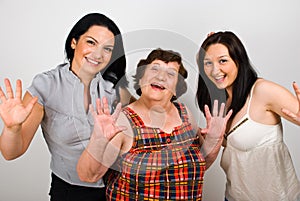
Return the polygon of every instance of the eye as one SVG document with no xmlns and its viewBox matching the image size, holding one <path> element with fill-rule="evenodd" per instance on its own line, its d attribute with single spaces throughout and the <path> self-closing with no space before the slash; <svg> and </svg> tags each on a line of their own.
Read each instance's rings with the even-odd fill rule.
<svg viewBox="0 0 300 201">
<path fill-rule="evenodd" d="M 112 47 L 104 47 L 105 52 L 110 53 L 114 50 L 113 49 Z"/>
<path fill-rule="evenodd" d="M 212 66 L 212 62 L 210 61 L 204 61 L 204 66 L 208 67 Z"/>
<path fill-rule="evenodd" d="M 86 41 L 89 45 L 94 46 L 96 45 L 95 41 L 92 40 L 88 40 Z"/>
<path fill-rule="evenodd" d="M 227 62 L 229 61 L 226 59 L 222 59 L 218 62 L 221 64 L 223 64 Z"/>
<path fill-rule="evenodd" d="M 159 66 L 155 65 L 154 65 L 152 67 L 151 65 L 151 70 L 156 72 L 157 70 L 158 72 Z"/>
<path fill-rule="evenodd" d="M 173 70 L 169 70 L 168 72 L 167 70 L 168 75 L 172 77 L 176 76 L 177 75 L 177 71 Z"/>
</svg>

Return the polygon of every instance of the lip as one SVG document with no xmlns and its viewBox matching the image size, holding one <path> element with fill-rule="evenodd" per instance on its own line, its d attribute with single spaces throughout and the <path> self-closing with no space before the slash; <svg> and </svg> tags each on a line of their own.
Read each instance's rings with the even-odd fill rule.
<svg viewBox="0 0 300 201">
<path fill-rule="evenodd" d="M 156 90 L 165 90 L 166 88 L 162 85 L 157 83 L 154 83 L 150 84 L 151 87 Z"/>
</svg>

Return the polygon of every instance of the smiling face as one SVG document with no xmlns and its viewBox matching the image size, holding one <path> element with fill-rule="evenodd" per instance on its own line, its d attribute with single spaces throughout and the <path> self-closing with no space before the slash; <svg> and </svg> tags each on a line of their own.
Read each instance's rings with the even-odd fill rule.
<svg viewBox="0 0 300 201">
<path fill-rule="evenodd" d="M 92 26 L 83 35 L 82 34 L 78 40 L 72 39 L 71 46 L 74 51 L 74 57 L 72 61 L 71 68 L 74 73 L 80 77 L 93 77 L 100 71 L 106 67 L 110 60 L 112 55 L 112 51 L 114 47 L 114 34 L 105 27 L 101 26 Z"/>
<path fill-rule="evenodd" d="M 147 65 L 143 76 L 140 80 L 139 83 L 140 88 L 141 86 L 142 96 L 148 96 L 148 98 L 158 100 L 171 100 L 172 96 L 177 94 L 176 93 L 176 87 L 178 80 L 178 72 L 180 67 L 178 63 L 176 62 L 170 62 L 166 63 L 160 60 L 154 60 L 154 61 Z"/>
<path fill-rule="evenodd" d="M 220 89 L 224 89 L 231 90 L 233 84 L 238 74 L 238 68 L 237 66 L 230 56 L 227 48 L 224 44 L 216 43 L 218 44 L 213 44 L 209 46 L 207 50 L 203 61 L 204 63 L 204 69 L 205 73 L 212 82 Z"/>
</svg>

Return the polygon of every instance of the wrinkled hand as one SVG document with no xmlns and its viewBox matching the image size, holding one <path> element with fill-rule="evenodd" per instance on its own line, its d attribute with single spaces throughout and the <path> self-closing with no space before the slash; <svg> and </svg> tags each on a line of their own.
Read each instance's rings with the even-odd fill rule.
<svg viewBox="0 0 300 201">
<path fill-rule="evenodd" d="M 295 120 L 298 124 L 299 126 L 300 124 L 300 90 L 298 85 L 297 85 L 294 81 L 293 86 L 295 93 L 296 96 L 299 104 L 298 108 L 299 108 L 297 113 L 294 113 L 287 109 L 283 108 L 282 111 L 284 114 Z"/>
<path fill-rule="evenodd" d="M 93 108 L 91 104 L 90 106 L 90 110 L 92 113 L 94 120 L 94 130 L 93 135 L 96 139 L 105 138 L 108 140 L 112 139 L 115 135 L 122 131 L 126 129 L 126 127 L 116 125 L 116 121 L 121 111 L 121 104 L 119 103 L 116 108 L 113 114 L 111 116 L 110 112 L 107 99 L 105 96 L 102 100 L 98 99 L 96 101 L 96 112 Z"/>
<path fill-rule="evenodd" d="M 205 107 L 205 114 L 206 118 L 207 126 L 205 129 L 201 129 L 201 133 L 212 139 L 218 139 L 224 135 L 226 127 L 227 122 L 229 119 L 232 113 L 232 110 L 229 111 L 225 117 L 224 118 L 225 105 L 226 104 L 222 103 L 219 111 L 218 110 L 218 101 L 216 99 L 214 102 L 213 109 L 213 113 L 212 117 L 208 106 L 206 104 Z"/>
<path fill-rule="evenodd" d="M 14 97 L 14 95 L 11 84 L 9 80 L 10 79 L 5 79 L 6 95 L 3 91 L 1 87 L 0 88 L 0 101 L 1 99 L 0 108 L 0 115 L 6 127 L 16 131 L 18 130 L 27 118 L 31 112 L 33 108 L 33 107 L 37 101 L 37 97 L 33 98 L 29 103 L 27 106 L 24 106 L 22 102 L 21 95 L 22 97 L 22 84 L 20 80 L 16 80 L 16 93 Z"/>
</svg>

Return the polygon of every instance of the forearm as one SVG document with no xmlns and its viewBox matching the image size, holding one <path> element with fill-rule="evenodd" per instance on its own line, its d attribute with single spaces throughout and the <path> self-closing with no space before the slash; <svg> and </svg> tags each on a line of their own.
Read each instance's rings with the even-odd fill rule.
<svg viewBox="0 0 300 201">
<path fill-rule="evenodd" d="M 205 159 L 206 167 L 206 169 L 208 169 L 216 159 L 218 156 L 223 141 L 223 137 L 218 138 L 214 138 L 207 136 L 205 137 L 201 135 L 200 136 L 201 152 Z"/>
<path fill-rule="evenodd" d="M 203 154 L 205 158 L 206 164 L 206 169 L 208 169 L 213 163 L 216 159 L 219 153 L 220 149 L 222 145 L 223 139 L 222 137 L 218 138 L 211 138 L 207 136 L 204 140 L 203 144 L 201 149 Z"/>
<path fill-rule="evenodd" d="M 77 169 L 78 175 L 81 181 L 93 183 L 98 181 L 106 172 L 108 168 L 104 166 L 98 161 L 86 150 L 82 153 L 82 154 L 78 162 L 77 167 Z"/>
<path fill-rule="evenodd" d="M 12 160 L 19 157 L 20 156 L 24 153 L 23 144 L 23 139 L 21 133 L 20 135 L 20 131 L 14 131 L 5 127 L 4 126 L 1 136 L 0 146 L 1 148 L 1 152 L 3 156 L 6 160 Z"/>
<path fill-rule="evenodd" d="M 97 182 L 106 173 L 108 169 L 114 162 L 119 152 L 115 150 L 115 147 L 105 138 L 98 139 L 96 140 L 92 137 L 89 144 L 82 154 L 78 162 L 77 166 L 77 170 L 79 177 L 82 181 L 89 182 Z"/>
</svg>

